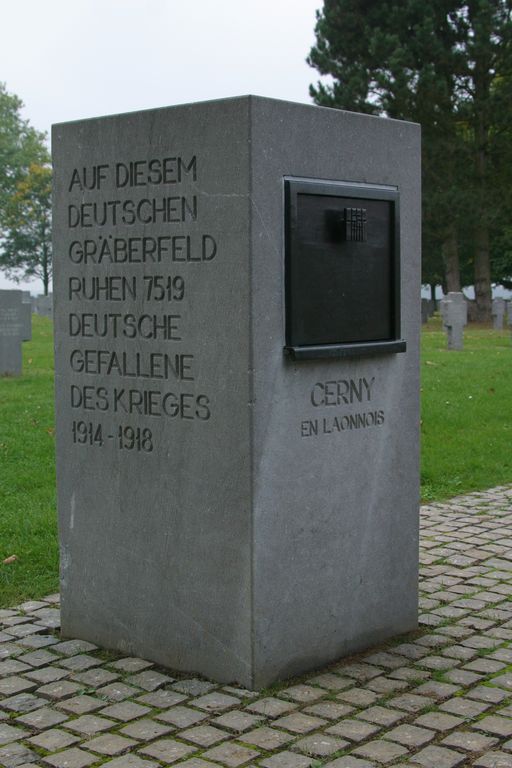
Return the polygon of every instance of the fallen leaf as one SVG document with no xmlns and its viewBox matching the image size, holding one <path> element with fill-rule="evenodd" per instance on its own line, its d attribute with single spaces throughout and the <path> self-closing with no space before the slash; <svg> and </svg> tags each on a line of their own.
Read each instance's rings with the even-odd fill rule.
<svg viewBox="0 0 512 768">
<path fill-rule="evenodd" d="M 18 559 L 16 555 L 12 555 L 3 560 L 3 564 L 10 564 L 14 562 Z"/>
</svg>

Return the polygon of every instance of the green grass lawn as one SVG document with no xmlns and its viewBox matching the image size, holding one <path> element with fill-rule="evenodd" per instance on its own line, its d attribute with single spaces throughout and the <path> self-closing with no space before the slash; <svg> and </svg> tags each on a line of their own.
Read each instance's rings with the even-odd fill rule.
<svg viewBox="0 0 512 768">
<path fill-rule="evenodd" d="M 23 343 L 23 375 L 18 378 L 0 377 L 0 606 L 9 606 L 29 597 L 37 597 L 54 592 L 58 589 L 58 557 L 55 491 L 53 371 L 52 321 L 42 317 L 33 316 L 32 341 Z M 14 554 L 18 558 L 13 564 L 3 565 L 2 560 Z"/>
<path fill-rule="evenodd" d="M 432 318 L 423 330 L 421 361 L 421 476 L 423 500 L 438 500 L 474 490 L 487 488 L 512 482 L 512 347 L 510 331 L 499 331 L 471 326 L 465 331 L 463 351 L 448 351 L 439 318 Z"/>
<path fill-rule="evenodd" d="M 421 370 L 422 380 L 422 500 L 438 500 L 469 491 L 512 482 L 512 347 L 510 332 L 471 327 L 465 334 L 465 349 L 460 352 L 448 352 L 439 319 L 435 318 L 423 329 Z M 23 375 L 19 378 L 0 378 L 0 606 L 7 607 L 28 598 L 36 598 L 58 590 L 58 555 L 55 502 L 53 378 L 52 324 L 48 319 L 33 316 L 33 340 L 23 344 Z M 18 556 L 15 562 L 4 566 L 1 561 L 12 555 Z"/>
</svg>

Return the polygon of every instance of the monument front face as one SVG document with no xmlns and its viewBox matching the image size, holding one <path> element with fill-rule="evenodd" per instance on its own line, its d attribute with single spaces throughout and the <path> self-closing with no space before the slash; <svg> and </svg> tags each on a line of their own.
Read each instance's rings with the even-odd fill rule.
<svg viewBox="0 0 512 768">
<path fill-rule="evenodd" d="M 55 208 L 55 321 L 58 489 L 61 548 L 62 632 L 157 661 L 171 667 L 257 688 L 415 627 L 417 613 L 419 237 L 419 129 L 413 125 L 252 97 L 245 97 L 54 126 Z M 290 340 L 290 262 L 284 259 L 293 237 L 299 237 L 301 268 L 315 290 L 303 292 L 312 321 Z M 312 225 L 290 234 L 286 187 L 291 181 L 317 191 L 307 205 Z M 373 314 L 366 323 L 352 323 L 358 304 L 356 290 Z M 371 307 L 376 288 L 366 274 L 380 275 L 385 287 Z M 315 300 L 325 317 L 315 321 Z M 349 274 L 351 296 L 342 296 Z"/>
</svg>

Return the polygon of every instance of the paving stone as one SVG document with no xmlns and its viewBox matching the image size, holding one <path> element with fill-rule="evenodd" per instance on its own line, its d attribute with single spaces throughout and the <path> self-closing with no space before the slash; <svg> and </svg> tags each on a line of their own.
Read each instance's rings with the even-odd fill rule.
<svg viewBox="0 0 512 768">
<path fill-rule="evenodd" d="M 210 749 L 203 753 L 203 757 L 223 764 L 231 768 L 235 768 L 257 758 L 261 754 L 257 751 L 233 742 L 226 742 Z"/>
<path fill-rule="evenodd" d="M 325 734 L 320 733 L 307 736 L 297 741 L 293 746 L 294 749 L 297 749 L 306 754 L 320 758 L 329 756 L 337 752 L 350 746 L 350 742 L 346 740 Z"/>
<path fill-rule="evenodd" d="M 34 752 L 22 744 L 16 742 L 16 743 L 9 744 L 0 748 L 0 766 L 7 768 L 13 768 L 30 765 L 38 759 L 38 755 Z"/>
<path fill-rule="evenodd" d="M 24 663 L 21 661 L 14 659 L 10 658 L 1 662 L 0 663 L 0 677 L 6 677 L 11 675 L 15 675 L 29 670 L 32 668 L 29 664 Z"/>
<path fill-rule="evenodd" d="M 0 746 L 20 739 L 31 735 L 27 729 L 20 727 L 15 727 L 6 723 L 2 722 L 0 724 Z"/>
<path fill-rule="evenodd" d="M 264 717 L 237 710 L 232 710 L 221 715 L 213 719 L 212 723 L 229 729 L 237 733 L 242 733 L 255 727 Z"/>
<path fill-rule="evenodd" d="M 174 678 L 152 670 L 146 670 L 126 678 L 126 682 L 148 691 L 153 691 L 165 684 L 173 682 Z"/>
<path fill-rule="evenodd" d="M 208 747 L 221 741 L 227 738 L 229 734 L 222 730 L 209 725 L 199 725 L 180 732 L 179 737 L 187 741 L 190 741 L 203 747 Z M 247 736 L 243 741 L 248 741 Z"/>
<path fill-rule="evenodd" d="M 80 738 L 76 736 L 58 728 L 51 728 L 33 736 L 27 740 L 27 743 L 35 745 L 35 746 L 46 750 L 52 752 L 68 747 L 80 741 Z"/>
<path fill-rule="evenodd" d="M 434 704 L 434 700 L 426 696 L 420 696 L 413 693 L 407 693 L 389 700 L 387 704 L 393 708 L 403 710 L 412 713 L 416 713 Z"/>
<path fill-rule="evenodd" d="M 416 747 L 420 747 L 434 739 L 437 734 L 433 731 L 410 724 L 403 724 L 385 733 L 385 738 L 399 743 L 405 746 Z"/>
<path fill-rule="evenodd" d="M 180 763 L 180 768 L 213 768 L 217 765 L 209 761 L 204 760 L 200 758 L 191 758 Z"/>
<path fill-rule="evenodd" d="M 388 727 L 404 719 L 405 715 L 403 711 L 396 710 L 379 706 L 374 706 L 358 713 L 356 717 L 372 723 Z"/>
<path fill-rule="evenodd" d="M 120 756 L 108 761 L 108 768 L 157 768 L 158 763 L 146 760 L 132 754 L 128 754 Z"/>
<path fill-rule="evenodd" d="M 501 689 L 488 686 L 477 686 L 466 693 L 467 698 L 469 698 L 494 704 L 501 703 L 509 695 Z"/>
<path fill-rule="evenodd" d="M 247 710 L 272 718 L 279 717 L 296 709 L 298 705 L 291 702 L 272 697 L 267 697 L 251 703 L 246 707 Z"/>
<path fill-rule="evenodd" d="M 3 660 L 7 658 L 14 657 L 18 656 L 27 650 L 23 647 L 22 647 L 21 643 L 16 643 L 7 642 L 0 644 L 0 659 Z"/>
<path fill-rule="evenodd" d="M 446 713 L 438 712 L 430 712 L 418 717 L 414 722 L 414 724 L 441 732 L 450 730 L 457 727 L 463 723 L 463 719 Z"/>
<path fill-rule="evenodd" d="M 70 679 L 88 687 L 99 687 L 113 682 L 120 677 L 118 675 L 102 668 L 93 668 L 83 672 L 74 673 L 70 675 Z"/>
<path fill-rule="evenodd" d="M 206 713 L 200 712 L 184 706 L 175 706 L 165 711 L 155 715 L 156 718 L 179 728 L 186 728 L 203 720 L 207 717 Z"/>
<path fill-rule="evenodd" d="M 30 680 L 36 682 L 40 685 L 51 683 L 66 677 L 69 675 L 69 671 L 60 667 L 54 666 L 49 666 L 36 669 L 32 669 L 28 672 L 26 672 L 24 676 Z M 0 685 L 1 687 L 1 680 Z"/>
<path fill-rule="evenodd" d="M 512 719 L 507 718 L 494 715 L 490 715 L 472 724 L 472 728 L 503 737 L 508 737 L 512 736 Z"/>
<path fill-rule="evenodd" d="M 176 690 L 191 696 L 199 696 L 207 693 L 217 687 L 215 684 L 194 678 L 177 681 L 171 687 Z"/>
<path fill-rule="evenodd" d="M 109 729 L 117 725 L 114 721 L 94 715 L 84 715 L 67 723 L 66 727 L 73 731 L 90 736 Z"/>
<path fill-rule="evenodd" d="M 120 682 L 116 682 L 101 687 L 97 689 L 96 693 L 98 696 L 113 702 L 123 701 L 127 698 L 135 696 L 139 693 L 139 689 L 137 689 L 132 686 L 128 686 Z"/>
<path fill-rule="evenodd" d="M 299 703 L 309 703 L 321 698 L 325 695 L 325 691 L 318 687 L 301 684 L 302 685 L 294 685 L 280 691 L 280 696 L 285 696 Z"/>
<path fill-rule="evenodd" d="M 478 658 L 464 665 L 463 669 L 476 672 L 480 672 L 484 674 L 493 674 L 499 671 L 505 667 L 505 664 L 489 658 Z"/>
<path fill-rule="evenodd" d="M 13 676 L 11 677 L 7 677 L 0 680 L 0 695 L 11 696 L 21 692 L 34 690 L 37 686 L 34 682 L 25 678 L 17 676 Z"/>
<path fill-rule="evenodd" d="M 429 681 L 416 688 L 415 693 L 421 695 L 425 695 L 437 700 L 448 699 L 460 690 L 459 686 L 447 683 L 434 681 Z"/>
<path fill-rule="evenodd" d="M 87 654 L 79 654 L 60 659 L 59 662 L 60 666 L 66 669 L 74 671 L 74 672 L 87 670 L 93 667 L 101 665 L 102 661 L 99 659 Z"/>
<path fill-rule="evenodd" d="M 409 686 L 406 681 L 388 678 L 381 676 L 373 679 L 366 684 L 366 688 L 380 694 L 387 694 L 397 692 L 402 690 L 406 690 Z"/>
<path fill-rule="evenodd" d="M 176 729 L 175 727 L 158 722 L 150 718 L 143 718 L 131 723 L 120 729 L 119 733 L 141 741 L 150 741 L 165 735 Z"/>
<path fill-rule="evenodd" d="M 299 755 L 288 751 L 285 751 L 264 759 L 260 761 L 260 765 L 264 766 L 264 768 L 307 768 L 312 764 L 313 760 L 303 755 Z"/>
<path fill-rule="evenodd" d="M 351 755 L 347 755 L 336 759 L 326 764 L 330 768 L 375 768 L 376 764 L 372 762 L 355 757 Z"/>
<path fill-rule="evenodd" d="M 369 706 L 379 699 L 378 695 L 374 692 L 364 689 L 351 688 L 352 689 L 339 693 L 336 697 L 337 699 L 348 703 L 356 707 L 362 707 Z"/>
<path fill-rule="evenodd" d="M 81 686 L 67 680 L 61 680 L 42 686 L 37 689 L 36 693 L 47 698 L 57 701 L 71 697 L 81 690 Z"/>
<path fill-rule="evenodd" d="M 327 733 L 349 739 L 352 741 L 359 742 L 364 740 L 377 733 L 381 728 L 380 726 L 353 719 L 346 719 L 324 730 Z"/>
<path fill-rule="evenodd" d="M 353 754 L 376 761 L 383 764 L 387 764 L 396 759 L 400 758 L 408 753 L 407 747 L 394 743 L 381 740 L 376 741 L 371 741 L 357 747 L 353 750 Z"/>
<path fill-rule="evenodd" d="M 447 735 L 440 743 L 442 745 L 463 749 L 469 752 L 482 752 L 489 749 L 498 743 L 498 739 L 494 737 L 490 737 L 483 734 L 472 731 L 455 731 Z"/>
<path fill-rule="evenodd" d="M 46 704 L 46 700 L 30 693 L 22 693 L 12 697 L 10 697 L 1 701 L 1 706 L 5 709 L 9 710 L 13 712 L 24 713 L 37 709 Z"/>
<path fill-rule="evenodd" d="M 233 695 L 243 700 L 249 700 L 257 698 L 260 696 L 260 693 L 256 691 L 252 691 L 238 686 L 226 685 L 228 686 L 223 686 L 222 690 L 230 695 Z"/>
<path fill-rule="evenodd" d="M 327 724 L 326 720 L 308 715 L 301 712 L 295 712 L 288 715 L 286 715 L 274 721 L 273 725 L 298 734 L 308 733 L 321 727 Z"/>
<path fill-rule="evenodd" d="M 101 735 L 86 742 L 86 746 L 88 750 L 104 755 L 112 756 L 122 754 L 138 743 L 135 740 L 121 736 L 117 734 L 106 733 Z"/>
<path fill-rule="evenodd" d="M 55 643 L 53 650 L 58 652 L 58 653 L 66 656 L 70 656 L 83 653 L 97 649 L 97 646 L 87 641 L 75 639 Z"/>
<path fill-rule="evenodd" d="M 109 717 L 125 722 L 127 722 L 148 714 L 152 709 L 130 701 L 125 701 L 123 702 L 113 704 L 101 710 L 100 714 Z"/>
<path fill-rule="evenodd" d="M 137 657 L 125 657 L 108 664 L 109 667 L 126 673 L 133 674 L 140 672 L 153 666 L 153 663 Z"/>
<path fill-rule="evenodd" d="M 253 744 L 258 747 L 266 751 L 271 751 L 277 749 L 293 740 L 294 737 L 288 734 L 266 726 L 262 726 L 244 735 L 243 741 L 249 744 Z"/>
<path fill-rule="evenodd" d="M 76 715 L 86 714 L 100 709 L 105 706 L 105 702 L 95 697 L 85 694 L 75 696 L 59 703 L 56 706 L 60 709 Z"/>
<path fill-rule="evenodd" d="M 472 685 L 482 679 L 483 675 L 461 669 L 454 669 L 445 673 L 444 677 L 452 683 L 466 687 Z"/>
<path fill-rule="evenodd" d="M 160 690 L 150 693 L 146 693 L 137 697 L 137 701 L 146 705 L 162 709 L 170 707 L 186 700 L 187 696 L 172 690 Z M 135 689 L 130 688 L 129 696 L 133 696 L 135 693 Z M 124 686 L 124 689 L 128 689 L 128 686 Z M 121 687 L 121 683 L 116 687 Z M 116 686 L 112 686 L 114 689 Z"/>
<path fill-rule="evenodd" d="M 22 715 L 16 718 L 16 722 L 37 730 L 43 730 L 60 724 L 69 719 L 67 715 L 52 708 L 46 706 Z"/>
<path fill-rule="evenodd" d="M 498 686 L 507 690 L 512 690 L 512 672 L 509 672 L 502 675 L 494 677 L 492 680 L 493 685 Z"/>
<path fill-rule="evenodd" d="M 447 748 L 434 745 L 429 745 L 418 753 L 414 755 L 414 765 L 418 764 L 426 768 L 455 768 L 465 762 L 466 756 Z"/>
<path fill-rule="evenodd" d="M 231 696 L 218 691 L 209 693 L 194 700 L 194 706 L 208 712 L 220 712 L 234 707 L 240 705 L 240 700 L 232 696 Z"/>
<path fill-rule="evenodd" d="M 478 716 L 488 709 L 490 705 L 489 703 L 475 701 L 464 697 L 455 697 L 439 705 L 439 709 L 445 712 L 463 717 L 465 719 L 470 719 Z"/>
<path fill-rule="evenodd" d="M 188 755 L 193 753 L 198 750 L 194 747 L 186 745 L 172 739 L 160 739 L 145 747 L 143 747 L 138 751 L 143 755 L 147 755 L 167 764 L 173 763 Z"/>
<path fill-rule="evenodd" d="M 97 756 L 94 756 L 90 753 L 75 747 L 43 757 L 41 761 L 57 768 L 85 768 L 93 763 L 97 761 Z"/>
<path fill-rule="evenodd" d="M 55 654 L 44 649 L 40 649 L 24 654 L 19 659 L 20 661 L 33 667 L 41 667 L 52 663 L 58 661 L 59 657 Z"/>
<path fill-rule="evenodd" d="M 488 752 L 475 760 L 473 763 L 474 768 L 512 768 L 512 755 L 498 751 L 491 752 Z"/>
<path fill-rule="evenodd" d="M 303 712 L 312 715 L 331 720 L 337 720 L 354 712 L 354 708 L 346 704 L 339 702 L 328 700 L 327 701 L 323 701 L 304 708 Z"/>
<path fill-rule="evenodd" d="M 324 673 L 308 679 L 308 684 L 319 686 L 330 691 L 343 690 L 353 686 L 353 679 L 332 673 Z"/>
</svg>

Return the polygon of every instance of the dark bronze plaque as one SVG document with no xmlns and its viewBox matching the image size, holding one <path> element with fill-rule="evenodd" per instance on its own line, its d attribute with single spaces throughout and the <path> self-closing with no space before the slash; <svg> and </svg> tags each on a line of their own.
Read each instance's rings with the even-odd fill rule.
<svg viewBox="0 0 512 768">
<path fill-rule="evenodd" d="M 366 185 L 285 179 L 286 235 L 286 350 L 296 358 L 307 357 L 342 356 L 383 352 L 405 351 L 405 343 L 400 338 L 399 214 L 397 190 Z"/>
</svg>

